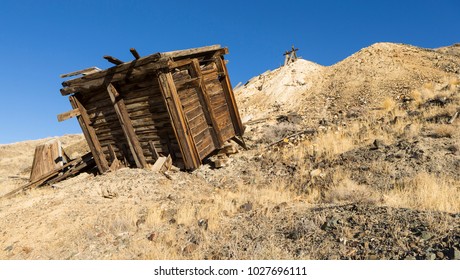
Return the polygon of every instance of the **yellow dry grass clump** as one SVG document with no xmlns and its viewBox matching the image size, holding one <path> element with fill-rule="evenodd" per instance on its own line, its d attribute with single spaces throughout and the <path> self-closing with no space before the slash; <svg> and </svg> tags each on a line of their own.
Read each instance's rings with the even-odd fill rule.
<svg viewBox="0 0 460 280">
<path fill-rule="evenodd" d="M 421 210 L 430 210 L 456 213 L 460 212 L 460 182 L 445 178 L 436 177 L 427 173 L 420 173 L 414 178 L 408 180 L 403 184 L 385 194 L 385 204 L 389 206 L 396 207 L 411 208 Z"/>
</svg>

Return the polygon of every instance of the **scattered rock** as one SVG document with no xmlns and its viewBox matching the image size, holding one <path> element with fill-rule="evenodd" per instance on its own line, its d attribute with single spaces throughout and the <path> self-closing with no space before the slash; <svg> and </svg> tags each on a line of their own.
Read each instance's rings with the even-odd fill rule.
<svg viewBox="0 0 460 280">
<path fill-rule="evenodd" d="M 208 219 L 199 219 L 198 222 L 198 226 L 204 229 L 205 230 L 209 229 L 208 228 Z"/>
<path fill-rule="evenodd" d="M 242 211 L 248 212 L 252 210 L 253 208 L 253 204 L 250 202 L 248 202 L 243 204 L 238 208 Z"/>
<path fill-rule="evenodd" d="M 12 245 L 7 246 L 4 250 L 4 251 L 8 251 L 8 252 L 13 250 L 14 246 Z"/>
<path fill-rule="evenodd" d="M 436 253 L 436 257 L 439 259 L 444 259 L 444 253 L 440 251 L 439 251 L 437 252 Z"/>
<path fill-rule="evenodd" d="M 436 258 L 436 254 L 435 254 L 431 252 L 430 252 L 426 254 L 426 260 L 435 260 Z"/>
<path fill-rule="evenodd" d="M 455 248 L 453 250 L 453 259 L 456 260 L 460 260 L 460 250 Z"/>
<path fill-rule="evenodd" d="M 147 238 L 149 241 L 153 241 L 156 237 L 156 236 L 155 232 L 152 232 L 148 234 L 147 237 Z"/>
</svg>

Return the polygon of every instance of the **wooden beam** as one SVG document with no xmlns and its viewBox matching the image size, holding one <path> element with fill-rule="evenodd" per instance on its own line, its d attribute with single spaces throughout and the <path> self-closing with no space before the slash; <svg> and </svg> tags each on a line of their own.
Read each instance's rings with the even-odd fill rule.
<svg viewBox="0 0 460 280">
<path fill-rule="evenodd" d="M 137 168 L 143 168 L 147 167 L 147 163 L 144 155 L 139 141 L 135 132 L 131 121 L 125 104 L 123 99 L 118 98 L 120 95 L 114 86 L 110 83 L 107 87 L 108 92 L 123 131 L 136 164 Z"/>
<path fill-rule="evenodd" d="M 196 169 L 201 163 L 200 159 L 193 137 L 191 136 L 185 114 L 181 105 L 180 100 L 173 79 L 172 75 L 169 71 L 168 73 L 159 73 L 158 79 L 160 87 L 166 106 L 168 110 L 172 125 L 174 131 L 184 160 L 185 168 L 188 169 Z"/>
<path fill-rule="evenodd" d="M 64 113 L 59 114 L 57 117 L 58 121 L 61 122 L 65 120 L 69 119 L 73 117 L 80 116 L 81 113 L 80 112 L 78 108 L 71 110 Z"/>
<path fill-rule="evenodd" d="M 210 46 L 201 47 L 183 50 L 179 50 L 168 52 L 166 52 L 162 53 L 162 57 L 168 57 L 175 58 L 179 57 L 190 56 L 203 53 L 208 52 L 216 51 L 222 49 L 226 49 L 224 48 L 223 48 L 219 45 L 212 45 Z"/>
<path fill-rule="evenodd" d="M 213 141 L 216 148 L 221 148 L 224 144 L 224 140 L 223 140 L 221 132 L 217 123 L 217 119 L 212 108 L 211 102 L 205 86 L 199 63 L 197 59 L 193 59 L 191 65 L 191 76 L 199 78 L 200 83 L 197 89 L 197 94 L 199 98 L 199 101 L 202 107 L 205 118 L 208 125 L 211 129 L 210 130 Z"/>
<path fill-rule="evenodd" d="M 215 58 L 216 65 L 219 72 L 223 72 L 225 75 L 221 78 L 221 83 L 227 103 L 229 107 L 229 111 L 232 121 L 235 132 L 238 136 L 243 136 L 245 128 L 242 123 L 238 110 L 236 102 L 230 81 L 228 77 L 228 72 L 225 64 L 221 56 Z"/>
<path fill-rule="evenodd" d="M 135 48 L 130 48 L 130 51 L 132 55 L 133 55 L 136 60 L 139 59 L 140 59 L 140 55 L 139 54 Z"/>
<path fill-rule="evenodd" d="M 59 177 L 60 172 L 69 167 L 73 166 L 77 166 L 83 162 L 84 167 L 90 166 L 92 158 L 85 161 L 85 158 L 88 158 L 88 155 L 84 155 L 84 156 L 76 159 L 64 165 L 58 169 L 52 170 L 44 174 L 25 185 L 15 189 L 9 192 L 2 197 L 7 198 L 11 197 L 21 191 L 23 191 L 37 187 L 47 182 L 56 182 L 60 180 L 64 179 L 69 176 L 77 173 L 83 169 L 81 168 L 73 169 L 68 172 L 66 172 Z M 53 179 L 55 176 L 59 176 L 57 178 Z"/>
<path fill-rule="evenodd" d="M 93 127 L 90 124 L 90 120 L 87 113 L 85 109 L 76 96 L 72 94 L 69 98 L 71 104 L 74 109 L 78 109 L 80 112 L 80 116 L 77 117 L 79 123 L 81 127 L 86 140 L 91 151 L 99 171 L 102 174 L 109 170 L 109 166 L 104 154 L 103 154 L 101 146 Z"/>
<path fill-rule="evenodd" d="M 62 82 L 63 88 L 60 90 L 62 95 L 68 95 L 73 93 L 93 90 L 93 89 L 105 86 L 109 82 L 114 83 L 122 80 L 133 79 L 137 76 L 156 71 L 167 67 L 171 60 L 183 57 L 191 56 L 191 57 L 203 54 L 222 55 L 228 53 L 228 48 L 222 48 L 218 45 L 213 45 L 213 46 L 162 53 L 157 53 L 128 62 L 124 63 L 121 61 L 109 56 L 105 57 L 111 58 L 116 66 L 110 68 L 102 71 L 90 74 L 74 79 Z M 134 71 L 127 71 L 130 69 Z"/>
<path fill-rule="evenodd" d="M 183 67 L 183 66 L 191 64 L 192 60 L 190 59 L 183 59 L 176 61 L 172 61 L 172 60 L 168 62 L 168 67 L 171 69 Z"/>
<path fill-rule="evenodd" d="M 106 55 L 107 56 L 103 56 L 103 58 L 107 60 L 111 63 L 117 65 L 123 64 L 124 62 L 114 57 Z"/>
<path fill-rule="evenodd" d="M 78 75 L 83 74 L 81 75 L 86 75 L 101 71 L 101 69 L 97 67 L 91 67 L 89 68 L 88 68 L 72 72 L 60 75 L 60 78 L 64 78 Z"/>
<path fill-rule="evenodd" d="M 168 60 L 166 59 L 154 62 L 155 56 L 153 56 L 148 58 L 150 62 L 146 62 L 144 58 L 128 63 L 113 67 L 103 71 L 72 80 L 65 81 L 61 84 L 65 87 L 60 89 L 61 94 L 65 96 L 73 93 L 93 91 L 106 86 L 108 82 L 114 83 L 122 81 L 133 81 L 137 79 L 141 79 L 149 73 L 168 67 Z"/>
<path fill-rule="evenodd" d="M 107 76 L 122 73 L 131 68 L 135 68 L 148 65 L 152 63 L 158 63 L 154 66 L 159 66 L 160 68 L 166 66 L 169 59 L 160 60 L 162 54 L 158 53 L 153 54 L 134 61 L 125 63 L 93 74 L 62 82 L 62 86 L 72 86 L 76 84 L 80 84 L 92 80 L 103 79 Z"/>
</svg>

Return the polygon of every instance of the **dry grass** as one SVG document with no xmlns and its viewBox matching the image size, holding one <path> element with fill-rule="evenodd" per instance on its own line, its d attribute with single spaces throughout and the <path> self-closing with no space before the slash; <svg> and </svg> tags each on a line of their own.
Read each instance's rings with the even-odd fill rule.
<svg viewBox="0 0 460 280">
<path fill-rule="evenodd" d="M 417 176 L 385 194 L 385 204 L 394 207 L 399 207 L 416 209 L 421 210 L 431 210 L 448 212 L 452 213 L 456 213 L 460 212 L 460 182 L 445 178 L 439 178 L 427 173 L 422 173 L 417 175 Z"/>
<path fill-rule="evenodd" d="M 365 185 L 358 184 L 350 178 L 349 173 L 339 169 L 340 170 L 336 170 L 333 176 L 333 184 L 331 188 L 326 192 L 324 197 L 323 202 L 340 204 L 343 203 L 358 203 L 375 204 L 380 201 L 381 195 L 376 191 Z"/>
<path fill-rule="evenodd" d="M 395 100 L 390 97 L 386 97 L 383 101 L 381 107 L 383 111 L 388 112 L 392 111 L 396 108 L 397 104 Z"/>
</svg>

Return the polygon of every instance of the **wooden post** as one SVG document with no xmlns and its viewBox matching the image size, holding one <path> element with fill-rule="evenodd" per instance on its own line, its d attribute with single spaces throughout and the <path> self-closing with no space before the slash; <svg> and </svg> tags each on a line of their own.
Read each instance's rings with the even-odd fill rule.
<svg viewBox="0 0 460 280">
<path fill-rule="evenodd" d="M 211 134 L 214 144 L 215 148 L 221 148 L 224 144 L 224 142 L 217 123 L 216 122 L 216 118 L 212 109 L 211 102 L 207 93 L 198 60 L 193 58 L 191 65 L 191 77 L 199 77 L 199 85 L 197 89 L 197 94 L 205 117 L 208 125 L 211 129 Z"/>
<path fill-rule="evenodd" d="M 121 126 L 136 164 L 137 168 L 143 168 L 147 167 L 147 163 L 140 144 L 138 139 L 136 135 L 127 111 L 126 106 L 123 100 L 118 98 L 120 95 L 114 86 L 110 83 L 107 87 L 108 92 Z"/>
<path fill-rule="evenodd" d="M 133 55 L 135 59 L 139 59 L 140 57 L 140 56 L 136 49 L 135 48 L 131 48 L 130 51 L 132 55 Z"/>
<path fill-rule="evenodd" d="M 187 169 L 194 169 L 200 166 L 200 158 L 193 138 L 190 134 L 190 130 L 183 110 L 180 101 L 171 73 L 159 73 L 158 79 L 160 87 L 171 121 L 184 161 L 185 167 Z"/>
<path fill-rule="evenodd" d="M 101 146 L 93 127 L 90 124 L 90 120 L 86 111 L 86 110 L 80 102 L 75 95 L 68 96 L 73 109 L 78 109 L 80 113 L 80 116 L 77 116 L 78 121 L 82 129 L 84 135 L 91 151 L 99 171 L 102 174 L 109 170 L 109 166 L 104 154 L 103 154 Z"/>
<path fill-rule="evenodd" d="M 123 64 L 124 62 L 114 57 L 106 55 L 107 56 L 102 57 L 107 60 L 111 63 L 117 65 Z"/>
<path fill-rule="evenodd" d="M 219 72 L 224 74 L 224 77 L 221 77 L 221 83 L 225 97 L 228 107 L 230 115 L 236 135 L 242 136 L 244 132 L 244 127 L 241 121 L 236 102 L 230 81 L 228 77 L 228 72 L 225 64 L 222 59 L 219 55 L 215 60 L 218 71 Z"/>
</svg>

